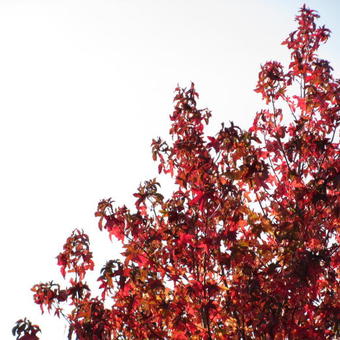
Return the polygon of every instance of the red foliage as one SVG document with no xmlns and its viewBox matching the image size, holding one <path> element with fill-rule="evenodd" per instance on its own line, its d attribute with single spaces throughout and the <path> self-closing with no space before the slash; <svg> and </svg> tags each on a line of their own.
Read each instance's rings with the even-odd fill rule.
<svg viewBox="0 0 340 340">
<path fill-rule="evenodd" d="M 153 158 L 159 162 L 159 172 L 172 175 L 176 184 L 175 190 L 168 200 L 159 193 L 159 184 L 152 179 L 137 189 L 134 212 L 125 207 L 115 208 L 111 200 L 102 200 L 98 205 L 99 228 L 105 230 L 124 246 L 124 261 L 108 260 L 99 277 L 101 296 L 94 297 L 84 280 L 86 271 L 94 269 L 88 239 L 84 233 L 76 230 L 67 241 L 58 259 L 62 275 L 70 277 L 70 287 L 63 289 L 53 282 L 33 286 L 35 303 L 64 316 L 70 323 L 69 340 L 73 333 L 80 339 L 333 339 L 339 336 L 339 208 L 340 164 L 336 130 L 339 125 L 340 95 L 340 81 L 332 78 L 332 69 L 327 61 L 318 58 L 316 52 L 329 36 L 329 30 L 315 25 L 316 13 L 303 6 L 297 19 L 299 28 L 283 42 L 291 51 L 292 60 L 287 70 L 278 62 L 272 61 L 261 67 L 256 91 L 262 94 L 267 107 L 256 115 L 253 125 L 247 132 L 232 124 L 227 127 L 223 125 L 215 136 L 206 137 L 203 130 L 211 115 L 209 110 L 196 108 L 198 96 L 193 83 L 189 89 L 176 88 L 175 109 L 171 117 L 171 145 L 159 138 L 152 142 Z M 63 304 L 73 309 L 65 315 Z M 283 118 L 283 111 L 288 111 L 292 118 Z M 297 86 L 300 94 L 290 94 Z"/>
<path fill-rule="evenodd" d="M 12 330 L 12 333 L 14 337 L 15 335 L 17 340 L 39 340 L 38 336 L 36 334 L 39 332 L 41 332 L 38 326 L 37 325 L 33 325 L 30 321 L 25 318 L 25 319 L 16 321 L 16 324 Z"/>
</svg>

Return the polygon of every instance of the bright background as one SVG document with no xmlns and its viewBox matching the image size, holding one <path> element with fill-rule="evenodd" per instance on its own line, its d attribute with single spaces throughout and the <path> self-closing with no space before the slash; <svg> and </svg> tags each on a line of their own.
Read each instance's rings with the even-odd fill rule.
<svg viewBox="0 0 340 340">
<path fill-rule="evenodd" d="M 30 290 L 34 283 L 45 282 L 52 279 L 62 282 L 55 259 L 67 237 L 75 227 L 82 228 L 90 235 L 96 263 L 92 286 L 97 287 L 95 280 L 105 260 L 117 256 L 120 247 L 109 241 L 106 234 L 98 231 L 94 213 L 99 199 L 111 197 L 120 204 L 131 205 L 131 197 L 141 181 L 157 176 L 156 165 L 151 159 L 151 139 L 158 136 L 167 137 L 175 85 L 187 86 L 194 81 L 201 96 L 200 107 L 208 106 L 214 112 L 209 132 L 213 134 L 223 121 L 233 120 L 238 125 L 248 128 L 254 114 L 262 105 L 259 95 L 253 93 L 260 64 L 268 60 L 288 61 L 288 50 L 280 44 L 295 27 L 294 18 L 302 2 L 298 1 L 251 0 L 247 1 L 209 0 L 95 0 L 0 0 L 0 218 L 1 234 L 0 259 L 1 269 L 0 292 L 0 339 L 12 339 L 10 332 L 16 320 L 25 316 L 42 327 L 42 340 L 67 339 L 64 322 L 46 314 L 42 316 L 38 306 L 34 304 Z M 322 50 L 322 56 L 331 61 L 339 77 L 340 48 L 339 0 L 307 1 L 311 8 L 318 10 L 321 16 L 320 24 L 326 24 L 333 32 L 331 40 Z"/>
</svg>

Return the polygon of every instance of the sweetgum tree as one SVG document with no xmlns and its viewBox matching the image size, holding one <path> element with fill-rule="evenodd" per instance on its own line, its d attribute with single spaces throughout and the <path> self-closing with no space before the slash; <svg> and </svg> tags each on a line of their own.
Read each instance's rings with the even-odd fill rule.
<svg viewBox="0 0 340 340">
<path fill-rule="evenodd" d="M 135 194 L 135 209 L 116 207 L 110 199 L 100 201 L 96 215 L 99 219 L 99 228 L 122 243 L 124 260 L 111 259 L 103 266 L 99 278 L 101 295 L 94 296 L 85 280 L 86 272 L 94 267 L 87 234 L 76 229 L 67 240 L 58 258 L 61 274 L 70 281 L 65 289 L 55 282 L 41 283 L 33 286 L 34 300 L 43 311 L 47 309 L 69 321 L 69 339 L 332 339 L 339 337 L 339 203 L 340 169 L 337 129 L 339 122 L 340 96 L 340 81 L 333 78 L 330 64 L 316 55 L 319 45 L 327 41 L 330 31 L 315 24 L 317 13 L 303 6 L 297 18 L 298 27 L 283 43 L 291 50 L 291 61 L 287 69 L 274 60 L 261 66 L 256 91 L 262 95 L 267 107 L 256 114 L 253 125 L 246 132 L 233 124 L 221 127 L 215 136 L 205 137 L 204 129 L 211 115 L 210 110 L 197 108 L 198 95 L 193 84 L 188 89 L 176 88 L 174 113 L 170 116 L 172 142 L 168 143 L 159 138 L 152 141 L 152 152 L 160 173 L 168 174 L 174 179 L 175 189 L 171 197 L 166 200 L 159 191 L 159 185 L 155 179 L 146 181 Z M 21 319 L 13 330 L 18 339 L 37 339 L 38 328 Z"/>
</svg>

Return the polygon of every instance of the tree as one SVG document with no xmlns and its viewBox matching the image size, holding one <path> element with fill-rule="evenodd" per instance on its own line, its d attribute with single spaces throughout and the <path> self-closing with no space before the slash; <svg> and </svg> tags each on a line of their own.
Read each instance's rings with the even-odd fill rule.
<svg viewBox="0 0 340 340">
<path fill-rule="evenodd" d="M 339 124 L 340 96 L 340 81 L 333 78 L 330 63 L 317 57 L 318 47 L 330 37 L 328 28 L 316 26 L 317 13 L 303 5 L 297 17 L 298 27 L 283 43 L 291 50 L 291 62 L 286 70 L 279 62 L 271 61 L 261 66 L 256 92 L 261 94 L 267 107 L 257 113 L 250 130 L 243 130 L 232 123 L 228 126 L 223 125 L 215 136 L 205 136 L 204 129 L 211 115 L 209 109 L 197 109 L 198 96 L 193 83 L 189 89 L 175 88 L 175 108 L 171 117 L 171 144 L 159 138 L 152 141 L 152 152 L 160 173 L 168 174 L 175 180 L 175 190 L 170 198 L 165 199 L 159 191 L 160 184 L 154 179 L 144 182 L 135 194 L 135 210 L 116 206 L 110 198 L 98 203 L 99 228 L 122 243 L 124 260 L 109 260 L 102 269 L 99 278 L 101 294 L 95 297 L 85 281 L 86 272 L 94 267 L 88 237 L 82 230 L 75 230 L 67 240 L 62 251 L 57 257 L 62 276 L 69 278 L 69 286 L 65 288 L 54 282 L 42 283 L 33 286 L 34 300 L 43 311 L 47 309 L 69 321 L 69 339 L 244 339 L 333 339 L 340 335 L 339 320 L 339 208 L 340 164 L 336 131 Z M 37 339 L 38 327 L 21 320 L 13 330 L 19 339 Z"/>
</svg>

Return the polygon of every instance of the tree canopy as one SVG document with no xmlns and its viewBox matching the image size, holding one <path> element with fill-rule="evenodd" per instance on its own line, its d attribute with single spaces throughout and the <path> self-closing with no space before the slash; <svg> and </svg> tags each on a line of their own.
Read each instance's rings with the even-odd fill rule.
<svg viewBox="0 0 340 340">
<path fill-rule="evenodd" d="M 147 180 L 135 193 L 135 208 L 119 207 L 110 199 L 100 200 L 96 214 L 99 220 L 99 229 L 107 232 L 109 237 L 122 244 L 124 260 L 109 259 L 99 273 L 100 294 L 96 296 L 85 281 L 87 271 L 94 269 L 88 236 L 82 230 L 74 229 L 57 258 L 62 276 L 69 280 L 66 286 L 51 282 L 37 284 L 32 288 L 35 302 L 41 308 L 66 319 L 69 324 L 69 339 L 293 339 L 334 339 L 340 335 L 339 318 L 339 204 L 340 170 L 338 135 L 340 100 L 340 81 L 332 76 L 333 69 L 328 61 L 317 57 L 318 48 L 331 36 L 328 28 L 316 26 L 317 13 L 303 5 L 296 19 L 298 26 L 283 43 L 291 52 L 291 62 L 286 68 L 277 61 L 266 62 L 261 68 L 256 89 L 265 102 L 265 108 L 256 114 L 252 125 L 247 131 L 232 123 L 222 126 L 214 136 L 206 136 L 204 129 L 211 116 L 210 110 L 198 108 L 198 94 L 193 83 L 189 88 L 176 87 L 170 132 L 171 143 L 159 138 L 152 141 L 152 154 L 160 173 L 170 175 L 174 182 L 174 190 L 170 198 L 165 198 L 156 179 Z M 25 319 L 18 321 L 12 332 L 21 340 L 38 339 L 39 328 Z"/>
</svg>

